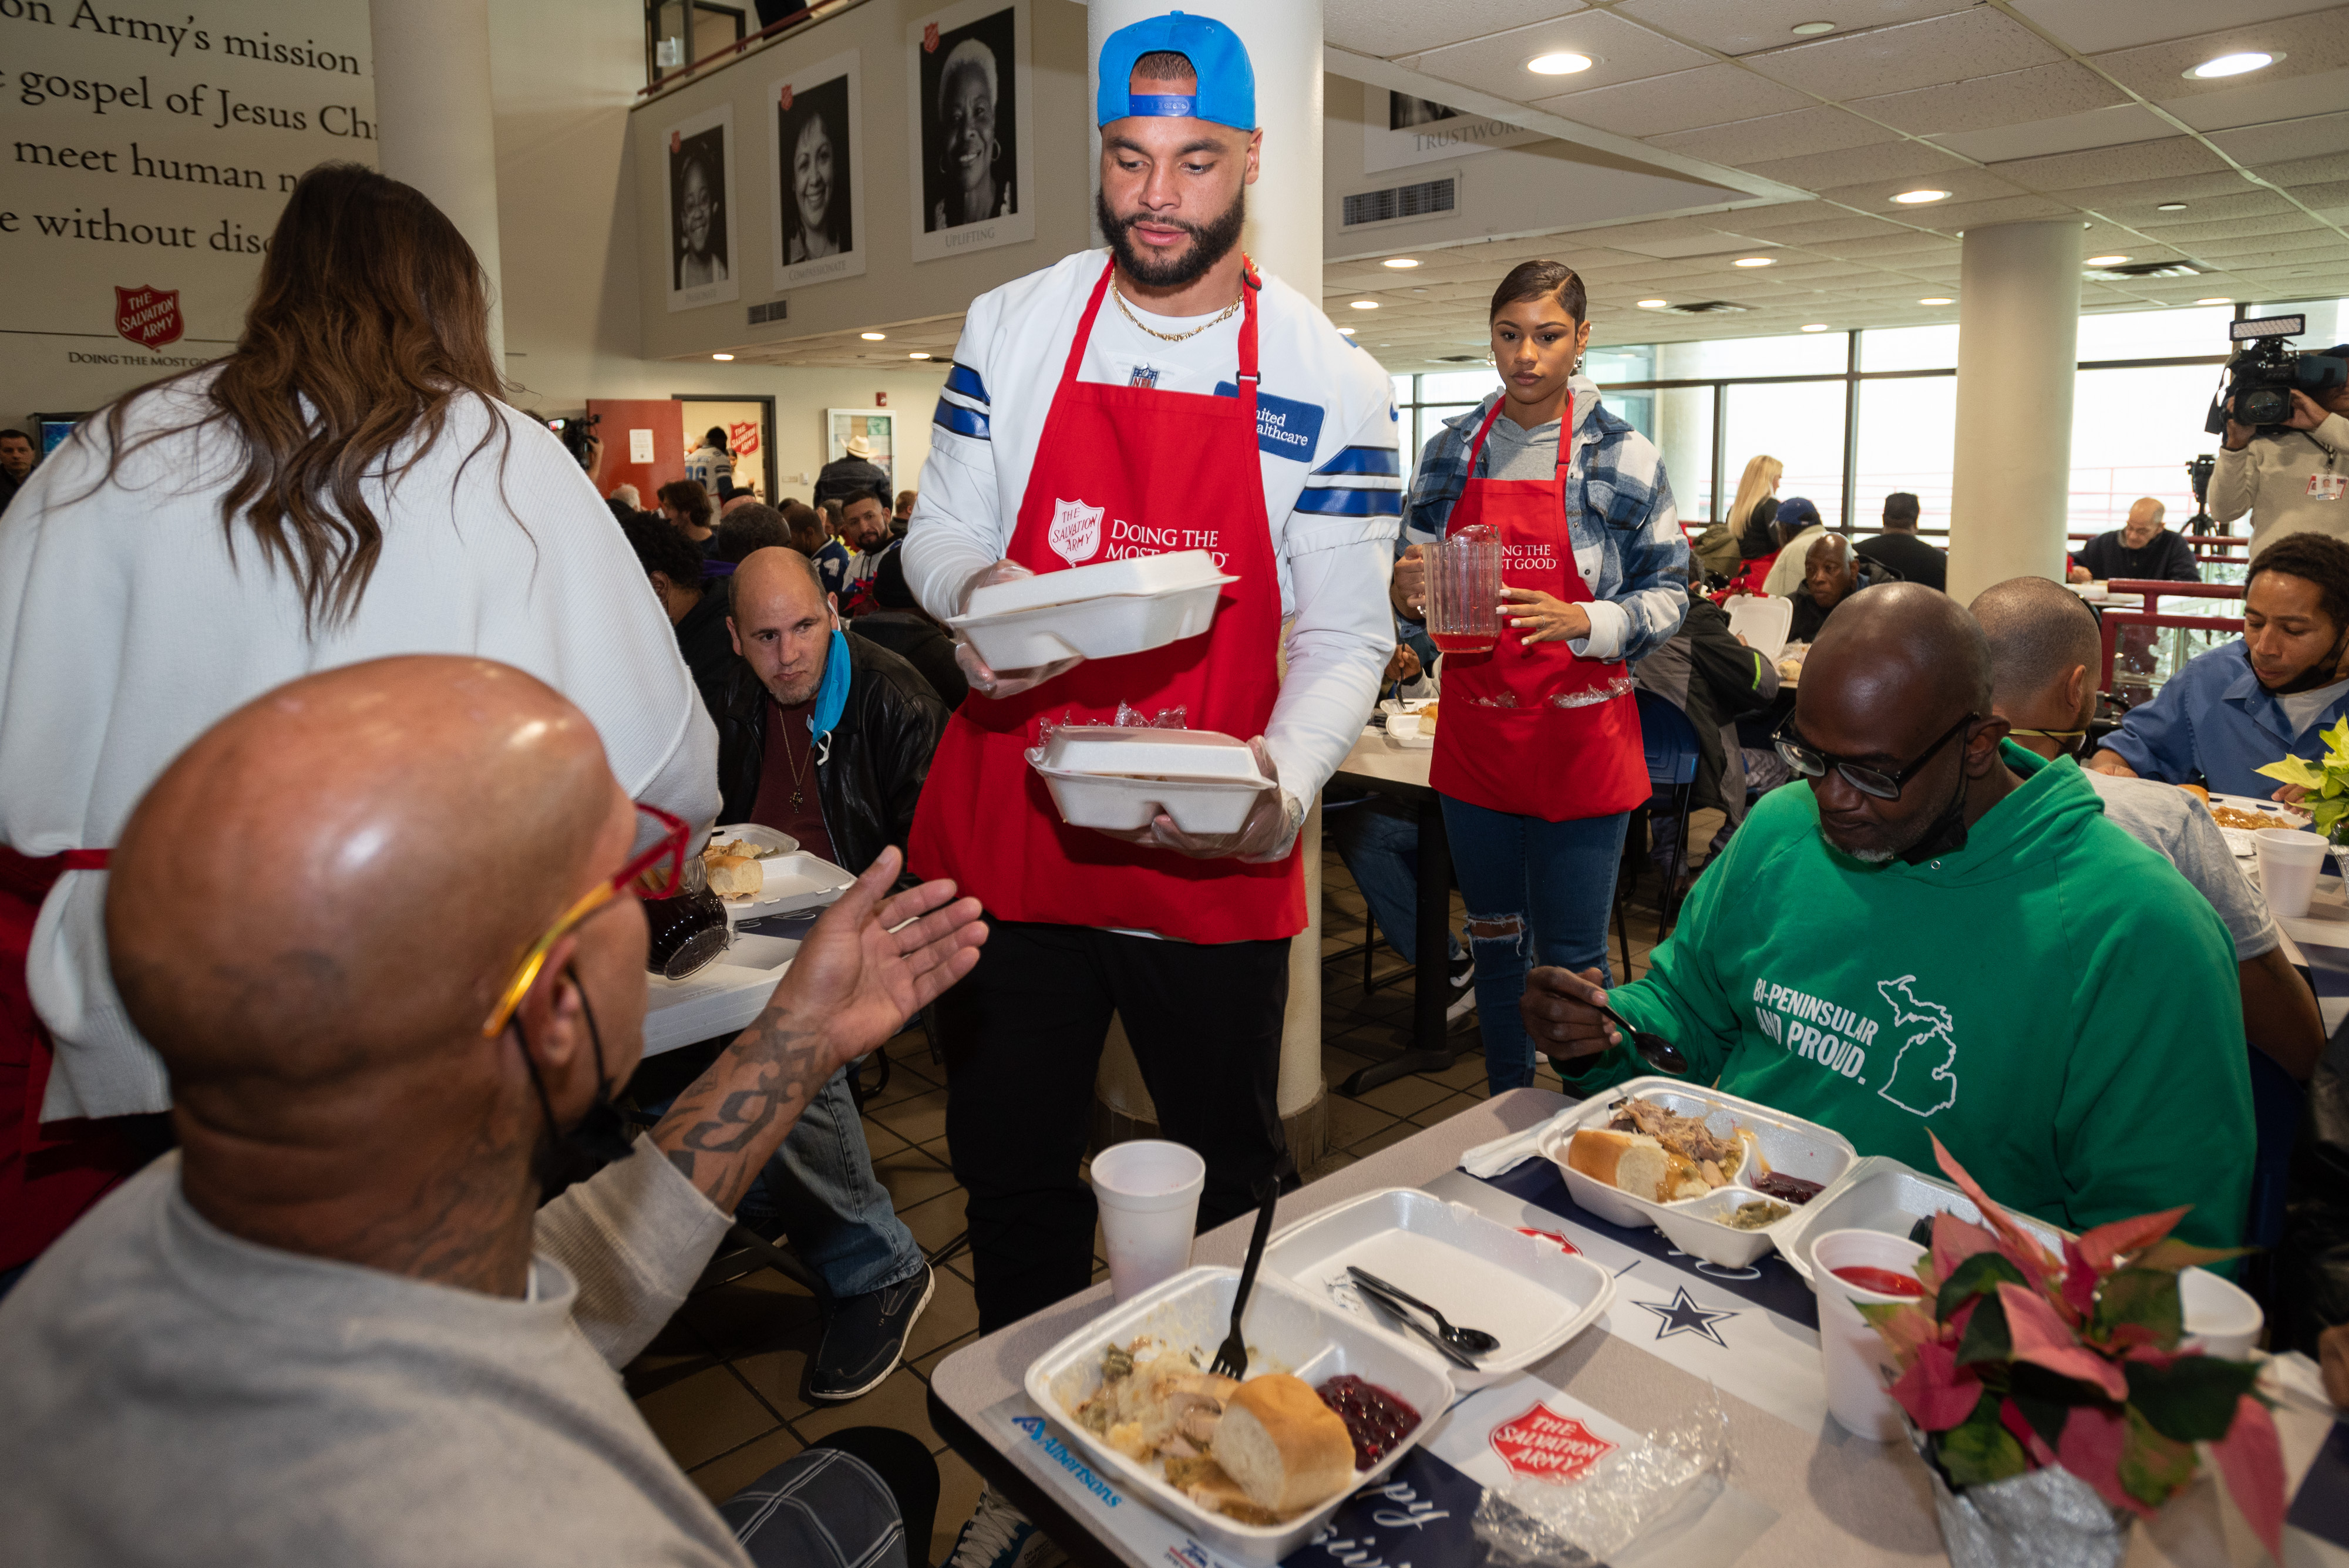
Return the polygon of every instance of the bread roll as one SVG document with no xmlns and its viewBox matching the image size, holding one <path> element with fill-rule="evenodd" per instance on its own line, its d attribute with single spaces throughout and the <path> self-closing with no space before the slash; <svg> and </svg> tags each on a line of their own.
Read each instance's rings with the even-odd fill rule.
<svg viewBox="0 0 2349 1568">
<path fill-rule="evenodd" d="M 1670 1152 L 1652 1137 L 1630 1131 L 1587 1127 L 1578 1131 L 1568 1144 L 1568 1167 L 1630 1194 L 1660 1203 L 1702 1195 L 1710 1189 L 1687 1158 Z"/>
<path fill-rule="evenodd" d="M 1440 702 L 1430 701 L 1418 711 L 1420 722 L 1420 732 L 1423 736 L 1433 734 L 1437 729 Z"/>
<path fill-rule="evenodd" d="M 2181 784 L 2178 787 L 2202 801 L 2206 805 L 2209 804 L 2209 791 L 2204 786 L 2192 784 Z"/>
<path fill-rule="evenodd" d="M 1211 1450 L 1213 1459 L 1254 1503 L 1277 1514 L 1290 1515 L 1313 1507 L 1351 1486 L 1355 1475 L 1353 1444 L 1344 1421 L 1301 1379 L 1287 1374 L 1271 1374 L 1246 1381 L 1231 1395 L 1216 1427 Z"/>
<path fill-rule="evenodd" d="M 721 897 L 756 897 L 763 888 L 763 870 L 759 859 L 748 856 L 718 855 L 704 857 L 710 891 Z"/>
</svg>

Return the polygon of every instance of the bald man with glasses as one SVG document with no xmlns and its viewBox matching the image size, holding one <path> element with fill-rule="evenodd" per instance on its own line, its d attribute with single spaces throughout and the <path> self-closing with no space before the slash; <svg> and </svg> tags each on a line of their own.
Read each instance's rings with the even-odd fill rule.
<svg viewBox="0 0 2349 1568">
<path fill-rule="evenodd" d="M 1692 1079 L 1838 1129 L 1858 1148 L 1931 1172 L 1936 1136 L 1997 1199 L 2071 1231 L 2183 1204 L 2194 1206 L 2178 1233 L 2202 1245 L 2234 1245 L 2245 1220 L 2254 1137 L 2232 942 L 2217 916 L 2166 861 L 2105 819 L 2097 795 L 2069 758 L 2050 762 L 2012 742 L 1993 707 L 1992 655 L 1980 626 L 1941 592 L 1893 583 L 1853 594 L 1818 636 L 1776 751 L 1807 786 L 1767 794 L 1696 883 L 1679 925 L 1640 981 L 1603 992 L 1595 971 L 1537 969 L 1521 1008 L 1528 1031 L 1578 1096 L 1651 1072 L 1595 1007 L 1600 1002 L 1679 1046 Z"/>
</svg>

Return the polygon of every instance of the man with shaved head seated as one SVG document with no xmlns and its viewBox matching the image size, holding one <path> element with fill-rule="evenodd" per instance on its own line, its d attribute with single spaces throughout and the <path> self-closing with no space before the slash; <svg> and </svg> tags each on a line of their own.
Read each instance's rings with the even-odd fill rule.
<svg viewBox="0 0 2349 1568">
<path fill-rule="evenodd" d="M 1998 1199 L 2068 1230 L 2190 1203 L 2179 1234 L 2202 1245 L 2233 1245 L 2244 1223 L 2254 1138 L 2232 944 L 2218 918 L 2159 857 L 2106 820 L 2096 794 L 2070 759 L 2050 762 L 2013 743 L 1993 710 L 1992 661 L 1981 628 L 1946 595 L 1915 585 L 1888 583 L 1844 600 L 1808 655 L 1794 713 L 1776 737 L 1780 755 L 1808 785 L 1766 795 L 1695 885 L 1681 922 L 1641 980 L 1604 992 L 1594 971 L 1537 969 L 1522 1007 L 1528 1029 L 1578 1095 L 1651 1071 L 1593 1006 L 1598 1001 L 1675 1044 L 1691 1063 L 1690 1078 L 1837 1128 L 1859 1149 L 1933 1171 L 1932 1134 Z"/>
<path fill-rule="evenodd" d="M 180 1147 L 110 1194 L 49 1250 L 0 1307 L 0 1509 L 11 1558 L 47 1564 L 766 1563 L 903 1564 L 927 1459 L 900 1473 L 886 1433 L 809 1450 L 719 1510 L 670 1460 L 615 1376 L 669 1318 L 726 1230 L 731 1210 L 818 1087 L 968 970 L 985 936 L 975 904 L 941 881 L 885 898 L 901 866 L 888 850 L 812 930 L 764 1012 L 633 1147 L 621 1138 L 608 1100 L 636 1067 L 647 1004 L 647 925 L 634 888 L 673 877 L 691 828 L 630 805 L 584 714 L 530 675 L 487 660 L 420 656 L 354 665 L 292 682 L 229 714 L 177 758 L 137 806 L 114 852 L 107 919 L 113 974 L 132 1016 L 171 1068 Z M 595 1170 L 542 1208 L 545 1187 Z"/>
</svg>

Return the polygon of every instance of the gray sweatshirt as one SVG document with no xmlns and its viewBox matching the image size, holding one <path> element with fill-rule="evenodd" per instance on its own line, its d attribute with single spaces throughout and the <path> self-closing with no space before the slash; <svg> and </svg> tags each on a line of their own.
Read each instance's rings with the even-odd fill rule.
<svg viewBox="0 0 2349 1568">
<path fill-rule="evenodd" d="M 729 1222 L 645 1139 L 632 1155 L 540 1211 L 530 1301 L 506 1299 L 256 1245 L 218 1231 L 186 1202 L 175 1153 L 128 1181 L 61 1238 L 0 1306 L 0 1560 L 52 1568 L 247 1568 L 295 1563 L 429 1568 L 749 1563 L 728 1527 L 647 1428 L 616 1375 L 671 1316 Z"/>
<path fill-rule="evenodd" d="M 2220 451 L 2207 493 L 2208 510 L 2214 521 L 2224 525 L 2251 512 L 2252 554 L 2275 538 L 2290 533 L 2314 532 L 2349 539 L 2349 497 L 2326 502 L 2308 495 L 2309 478 L 2316 474 L 2349 474 L 2349 418 L 2331 413 L 2312 431 L 2285 431 L 2253 439 L 2242 452 Z"/>
</svg>

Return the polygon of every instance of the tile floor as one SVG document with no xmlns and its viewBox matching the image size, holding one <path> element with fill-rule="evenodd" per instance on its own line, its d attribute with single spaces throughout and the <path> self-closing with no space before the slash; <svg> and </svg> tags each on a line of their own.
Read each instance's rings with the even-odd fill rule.
<svg viewBox="0 0 2349 1568">
<path fill-rule="evenodd" d="M 709 1496 L 721 1500 L 826 1433 L 854 1425 L 885 1425 L 916 1433 L 936 1451 L 944 1486 L 927 1562 L 942 1563 L 980 1490 L 978 1475 L 939 1439 L 926 1416 L 926 1379 L 939 1360 L 977 1335 L 977 1316 L 967 1252 L 936 1269 L 936 1293 L 908 1343 L 906 1362 L 873 1393 L 847 1406 L 812 1406 L 800 1394 L 805 1362 L 816 1346 L 821 1324 L 814 1298 L 771 1270 L 760 1269 L 698 1293 L 626 1373 L 626 1386 L 653 1429 Z M 924 1250 L 934 1251 L 963 1231 L 964 1197 L 947 1165 L 943 1075 L 917 1029 L 889 1043 L 892 1078 L 865 1109 L 864 1127 L 876 1172 Z M 1310 1181 L 1463 1110 L 1487 1092 L 1473 1014 L 1454 1035 L 1461 1053 L 1447 1072 L 1406 1077 L 1354 1099 L 1330 1098 L 1330 1153 L 1305 1174 Z M 1365 996 L 1359 956 L 1324 968 L 1324 1076 L 1332 1085 L 1406 1043 L 1414 986 L 1407 974 Z M 1324 863 L 1324 945 L 1330 953 L 1361 942 L 1364 919 L 1362 898 L 1333 849 Z M 1643 970 L 1656 936 L 1656 876 L 1644 874 L 1628 921 L 1634 973 Z M 1694 843 L 1706 843 L 1718 818 L 1702 812 L 1692 820 Z M 1399 972 L 1401 959 L 1381 949 L 1374 972 Z"/>
</svg>

